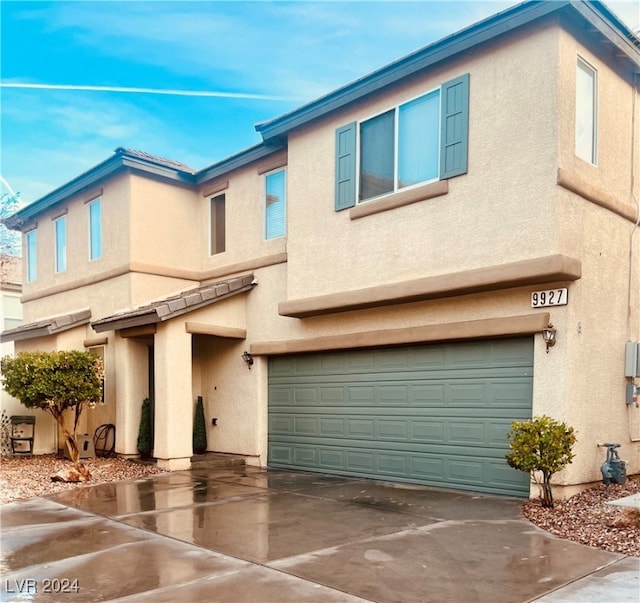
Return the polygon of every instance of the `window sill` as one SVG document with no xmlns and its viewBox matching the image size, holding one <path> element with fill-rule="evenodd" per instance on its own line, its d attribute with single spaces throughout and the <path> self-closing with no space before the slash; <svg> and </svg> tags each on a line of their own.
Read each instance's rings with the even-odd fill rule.
<svg viewBox="0 0 640 603">
<path fill-rule="evenodd" d="M 448 180 L 443 180 L 415 188 L 413 188 L 389 195 L 383 198 L 362 203 L 354 207 L 350 211 L 350 216 L 351 220 L 358 219 L 370 215 L 394 209 L 428 199 L 444 195 L 448 193 Z"/>
</svg>

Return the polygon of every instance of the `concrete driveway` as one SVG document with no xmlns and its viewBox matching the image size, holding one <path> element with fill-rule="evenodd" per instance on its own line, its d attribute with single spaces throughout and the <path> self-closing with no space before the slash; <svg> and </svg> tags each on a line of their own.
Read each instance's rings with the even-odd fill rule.
<svg viewBox="0 0 640 603">
<path fill-rule="evenodd" d="M 482 602 L 637 601 L 639 560 L 558 539 L 533 526 L 520 515 L 521 500 L 314 474 L 241 467 L 171 473 L 139 480 L 76 488 L 47 498 L 35 498 L 1 507 L 2 533 L 2 601 L 99 601 L 300 603 L 305 602 Z"/>
</svg>

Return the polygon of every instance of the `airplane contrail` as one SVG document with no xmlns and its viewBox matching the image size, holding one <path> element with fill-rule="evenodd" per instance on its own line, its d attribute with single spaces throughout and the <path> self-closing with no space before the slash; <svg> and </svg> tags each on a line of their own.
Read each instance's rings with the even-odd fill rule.
<svg viewBox="0 0 640 603">
<path fill-rule="evenodd" d="M 199 97 L 210 97 L 227 98 L 246 99 L 270 101 L 299 101 L 303 99 L 293 97 L 257 94 L 237 92 L 207 91 L 150 88 L 134 87 L 101 86 L 83 85 L 45 84 L 39 84 L 7 82 L 0 82 L 0 88 L 38 89 L 51 90 L 90 91 L 126 93 L 150 94 Z"/>
</svg>

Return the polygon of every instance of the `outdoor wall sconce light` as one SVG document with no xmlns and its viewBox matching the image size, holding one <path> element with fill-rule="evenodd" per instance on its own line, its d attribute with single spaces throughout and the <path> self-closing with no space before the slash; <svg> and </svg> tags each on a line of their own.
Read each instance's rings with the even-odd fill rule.
<svg viewBox="0 0 640 603">
<path fill-rule="evenodd" d="M 244 351 L 242 355 L 242 358 L 247 365 L 250 370 L 251 366 L 254 362 L 252 355 L 248 352 Z"/>
<path fill-rule="evenodd" d="M 542 334 L 544 341 L 546 345 L 546 353 L 549 353 L 549 348 L 554 346 L 556 342 L 556 330 L 551 323 L 550 325 L 542 330 Z"/>
</svg>

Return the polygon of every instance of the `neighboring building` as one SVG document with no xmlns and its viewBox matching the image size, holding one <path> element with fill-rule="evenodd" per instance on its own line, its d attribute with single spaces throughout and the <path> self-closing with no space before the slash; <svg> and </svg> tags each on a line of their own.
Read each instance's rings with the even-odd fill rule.
<svg viewBox="0 0 640 603">
<path fill-rule="evenodd" d="M 22 325 L 22 306 L 20 302 L 21 293 L 22 271 L 21 258 L 1 253 L 0 258 L 0 290 L 1 294 L 0 313 L 0 319 L 3 330 L 12 330 Z M 5 411 L 7 417 L 30 415 L 36 417 L 33 447 L 34 453 L 39 454 L 53 453 L 56 449 L 56 435 L 55 422 L 51 416 L 44 412 L 36 409 L 28 409 L 17 400 L 6 393 L 3 388 L 0 388 L 0 408 Z M 0 342 L 0 357 L 14 354 L 14 345 L 12 341 Z"/>
<path fill-rule="evenodd" d="M 105 405 L 90 415 L 89 430 L 104 422 L 117 424 L 117 453 L 135 456 L 141 402 L 148 395 L 154 400 L 154 454 L 162 468 L 182 469 L 190 466 L 194 400 L 204 396 L 210 450 L 248 455 L 253 463 L 505 494 L 528 495 L 529 480 L 504 462 L 510 422 L 546 413 L 577 428 L 576 461 L 558 476 L 562 496 L 600 478 L 604 441 L 618 440 L 630 473 L 640 471 L 640 408 L 624 400 L 639 379 L 625 372 L 625 346 L 640 339 L 640 236 L 638 229 L 640 110 L 639 94 L 640 40 L 600 2 L 525 2 L 433 44 L 283 116 L 257 126 L 264 142 L 203 170 L 126 149 L 14 215 L 7 225 L 24 233 L 24 325 L 2 335 L 19 349 L 99 349 L 106 359 Z M 549 350 L 540 333 L 552 323 L 558 342 Z"/>
</svg>

